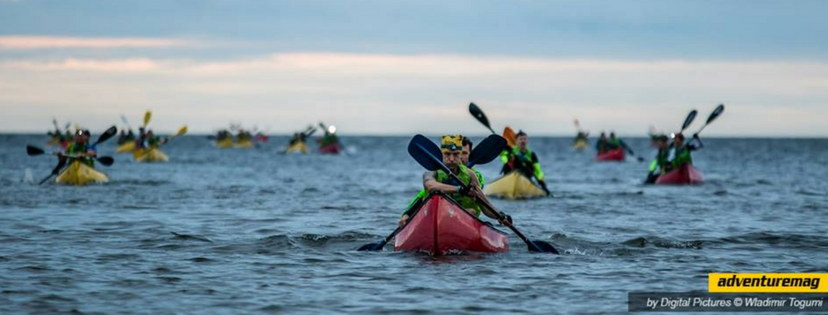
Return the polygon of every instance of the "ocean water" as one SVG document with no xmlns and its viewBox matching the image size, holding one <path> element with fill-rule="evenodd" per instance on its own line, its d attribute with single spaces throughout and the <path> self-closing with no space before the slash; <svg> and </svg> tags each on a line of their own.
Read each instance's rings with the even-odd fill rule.
<svg viewBox="0 0 828 315">
<path fill-rule="evenodd" d="M 527 201 L 492 200 L 495 206 L 513 216 L 516 226 L 530 238 L 548 241 L 564 253 L 560 255 L 529 253 L 518 237 L 512 234 L 509 254 L 466 254 L 443 257 L 393 251 L 391 244 L 382 252 L 356 252 L 361 245 L 379 241 L 392 231 L 405 206 L 421 187 L 422 169 L 406 153 L 407 137 L 342 137 L 349 154 L 334 156 L 278 154 L 288 138 L 275 137 L 255 150 L 219 150 L 205 136 L 184 136 L 162 147 L 172 160 L 163 164 L 135 164 L 128 155 L 115 154 L 114 140 L 100 146 L 100 153 L 117 158 L 113 167 L 97 166 L 111 177 L 109 184 L 83 187 L 34 184 L 56 164 L 53 156 L 26 157 L 25 144 L 42 145 L 47 140 L 41 135 L 0 135 L 0 314 L 76 313 L 81 314 L 238 314 L 283 313 L 326 314 L 627 313 L 627 292 L 706 290 L 708 272 L 826 272 L 828 260 L 828 140 L 802 139 L 706 139 L 706 147 L 694 154 L 695 165 L 704 173 L 706 184 L 692 187 L 643 186 L 647 162 L 598 163 L 592 151 L 575 152 L 569 138 L 533 138 L 529 144 L 538 153 L 554 197 Z M 655 154 L 645 139 L 629 139 L 632 149 L 649 159 Z M 498 162 L 478 167 L 490 182 L 498 177 Z"/>
</svg>

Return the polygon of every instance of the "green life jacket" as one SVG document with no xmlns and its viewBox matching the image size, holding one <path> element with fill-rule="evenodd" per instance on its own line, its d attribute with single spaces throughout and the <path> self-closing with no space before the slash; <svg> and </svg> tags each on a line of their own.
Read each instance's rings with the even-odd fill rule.
<svg viewBox="0 0 828 315">
<path fill-rule="evenodd" d="M 668 164 L 669 154 L 669 150 L 659 150 L 658 152 L 655 160 L 653 160 L 650 166 L 650 172 L 652 172 L 657 168 L 663 167 L 667 165 Z"/>
<path fill-rule="evenodd" d="M 418 193 L 416 197 L 412 199 L 406 208 L 406 212 L 410 211 L 411 209 L 419 200 L 424 199 L 428 197 L 428 192 L 424 189 Z M 480 183 L 480 187 L 483 188 L 485 184 L 485 179 L 482 174 L 478 171 L 473 168 L 471 169 L 475 172 L 478 179 Z"/>
<path fill-rule="evenodd" d="M 66 147 L 65 151 L 67 155 L 83 154 L 87 152 L 89 148 L 86 144 L 82 145 L 78 145 L 76 142 L 72 142 Z M 70 163 L 76 161 L 76 160 L 88 165 L 94 167 L 94 159 L 90 158 L 70 158 Z"/>
<path fill-rule="evenodd" d="M 516 146 L 512 148 L 511 155 L 515 156 L 515 163 L 521 163 L 522 167 L 529 170 L 533 172 L 534 176 L 539 180 L 543 180 L 545 175 L 541 168 L 540 164 L 532 161 L 532 157 L 533 153 L 531 149 L 527 146 L 526 153 L 522 153 L 519 148 Z M 516 169 L 519 165 L 514 165 Z"/>
<path fill-rule="evenodd" d="M 692 159 L 691 155 L 690 150 L 685 147 L 676 150 L 675 155 L 671 165 L 674 169 L 686 164 L 692 165 Z"/>
<path fill-rule="evenodd" d="M 465 208 L 474 210 L 474 215 L 479 217 L 482 211 L 475 199 L 469 197 L 469 196 L 458 193 L 449 193 L 447 195 L 456 201 Z M 461 180 L 462 184 L 467 186 L 471 184 L 471 179 L 468 174 L 468 169 L 465 165 L 460 165 L 458 174 L 454 174 Z M 441 183 L 447 183 L 452 179 L 449 175 L 441 170 L 436 170 L 436 180 Z"/>
</svg>

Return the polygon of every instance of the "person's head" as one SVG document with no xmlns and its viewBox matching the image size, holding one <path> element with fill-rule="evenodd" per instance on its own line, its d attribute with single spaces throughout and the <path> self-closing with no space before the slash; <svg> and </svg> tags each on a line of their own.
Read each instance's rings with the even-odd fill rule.
<svg viewBox="0 0 828 315">
<path fill-rule="evenodd" d="M 87 144 L 90 136 L 88 130 L 84 130 L 80 129 L 75 132 L 74 139 L 75 142 L 81 144 Z"/>
<path fill-rule="evenodd" d="M 610 137 L 611 139 L 615 139 L 616 137 L 615 133 L 614 132 L 614 131 L 610 133 Z"/>
<path fill-rule="evenodd" d="M 463 136 L 458 134 L 456 135 L 446 135 L 442 137 L 441 144 L 441 150 L 443 158 L 443 163 L 447 166 L 453 170 L 457 170 L 458 167 L 461 162 L 462 142 Z"/>
<path fill-rule="evenodd" d="M 603 130 L 600 134 L 600 138 L 606 138 L 606 134 Z"/>
<path fill-rule="evenodd" d="M 139 127 L 139 133 L 140 135 L 144 135 L 146 133 L 146 129 L 143 127 Z"/>
<path fill-rule="evenodd" d="M 669 137 L 666 135 L 658 135 L 654 140 L 656 147 L 660 148 L 661 149 L 665 149 L 669 147 Z"/>
<path fill-rule="evenodd" d="M 684 137 L 682 133 L 679 133 L 675 134 L 674 142 L 676 146 L 677 147 L 678 147 L 682 146 L 684 141 Z"/>
<path fill-rule="evenodd" d="M 524 150 L 527 148 L 528 142 L 528 136 L 524 131 L 520 130 L 516 135 L 516 144 L 518 145 L 519 149 Z"/>
<path fill-rule="evenodd" d="M 154 132 L 152 130 L 148 130 L 146 133 L 148 137 L 152 137 L 154 136 Z"/>
<path fill-rule="evenodd" d="M 464 137 L 462 141 L 461 159 L 461 163 L 465 165 L 468 164 L 471 151 L 473 147 L 473 143 L 468 137 Z"/>
</svg>

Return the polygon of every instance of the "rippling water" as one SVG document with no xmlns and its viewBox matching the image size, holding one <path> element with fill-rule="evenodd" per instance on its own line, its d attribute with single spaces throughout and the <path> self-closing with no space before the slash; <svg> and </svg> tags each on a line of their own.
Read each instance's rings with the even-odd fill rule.
<svg viewBox="0 0 828 315">
<path fill-rule="evenodd" d="M 24 145 L 45 143 L 43 136 L 0 135 L 0 313 L 228 313 L 468 314 L 481 312 L 558 313 L 626 312 L 628 291 L 677 291 L 706 290 L 708 272 L 823 272 L 828 269 L 828 140 L 750 139 L 711 139 L 693 158 L 708 182 L 700 187 L 642 187 L 647 163 L 595 163 L 590 152 L 572 152 L 569 138 L 534 138 L 530 145 L 538 152 L 555 198 L 527 201 L 494 201 L 495 205 L 514 217 L 516 226 L 533 239 L 547 240 L 566 253 L 559 256 L 528 253 L 519 238 L 511 236 L 511 253 L 493 255 L 473 254 L 436 258 L 410 253 L 396 253 L 390 245 L 381 253 L 355 252 L 356 247 L 382 239 L 393 230 L 405 204 L 420 190 L 422 169 L 406 154 L 407 137 L 343 138 L 350 152 L 345 156 L 281 155 L 276 152 L 287 139 L 277 137 L 257 150 L 216 150 L 204 136 L 189 136 L 175 140 L 163 149 L 172 158 L 168 164 L 141 164 L 132 162 L 128 155 L 114 155 L 114 141 L 101 146 L 102 153 L 117 156 L 114 166 L 104 169 L 112 182 L 91 187 L 36 186 L 30 182 L 46 176 L 56 161 L 47 157 L 26 157 Z M 644 138 L 628 141 L 639 154 L 653 155 Z M 496 178 L 499 164 L 479 167 L 489 180 Z"/>
</svg>

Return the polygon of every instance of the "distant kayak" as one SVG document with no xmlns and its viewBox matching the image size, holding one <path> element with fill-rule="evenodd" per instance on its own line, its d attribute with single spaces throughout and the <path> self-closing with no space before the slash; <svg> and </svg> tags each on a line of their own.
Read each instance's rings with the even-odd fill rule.
<svg viewBox="0 0 828 315">
<path fill-rule="evenodd" d="M 599 161 L 624 161 L 625 159 L 625 152 L 623 148 L 618 148 L 616 149 L 610 150 L 603 154 L 600 154 L 596 156 L 596 160 Z"/>
<path fill-rule="evenodd" d="M 216 140 L 215 145 L 216 147 L 221 148 L 230 148 L 233 146 L 233 142 L 231 137 L 229 137 L 225 138 Z"/>
<path fill-rule="evenodd" d="M 516 171 L 513 171 L 485 185 L 484 192 L 487 196 L 498 198 L 511 199 L 521 199 L 543 197 L 547 195 L 544 190 L 536 185 L 528 178 L 521 173 Z"/>
<path fill-rule="evenodd" d="M 435 256 L 460 253 L 464 251 L 494 253 L 508 252 L 509 248 L 508 235 L 490 226 L 466 211 L 457 203 L 451 199 L 441 194 L 433 194 L 413 213 L 406 226 L 395 236 L 395 251 L 423 251 Z"/>
<path fill-rule="evenodd" d="M 704 180 L 701 172 L 688 163 L 678 168 L 658 177 L 655 184 L 668 185 L 693 185 L 702 184 Z"/>
<path fill-rule="evenodd" d="M 320 154 L 339 154 L 341 151 L 341 146 L 338 142 L 334 142 L 326 145 L 320 146 L 319 151 Z"/>
<path fill-rule="evenodd" d="M 134 150 L 135 146 L 135 142 L 133 141 L 128 141 L 118 146 L 116 153 L 126 153 L 131 152 Z"/>
<path fill-rule="evenodd" d="M 587 141 L 583 140 L 578 140 L 573 144 L 573 148 L 576 150 L 582 150 L 588 147 L 589 145 L 589 143 Z"/>
<path fill-rule="evenodd" d="M 251 148 L 255 146 L 254 145 L 253 142 L 249 139 L 245 139 L 239 141 L 232 145 L 234 146 L 232 147 L 245 149 L 247 148 Z"/>
<path fill-rule="evenodd" d="M 136 162 L 168 162 L 169 157 L 157 148 L 149 148 L 147 149 L 141 149 L 135 150 L 133 156 Z"/>
<path fill-rule="evenodd" d="M 98 183 L 104 183 L 108 182 L 108 177 L 103 173 L 96 170 L 92 167 L 85 164 L 79 161 L 74 161 L 60 173 L 56 179 L 56 183 L 66 185 L 84 185 Z"/>
<path fill-rule="evenodd" d="M 307 154 L 308 152 L 307 146 L 305 142 L 298 141 L 293 144 L 289 145 L 285 151 L 285 153 L 296 153 Z"/>
</svg>

